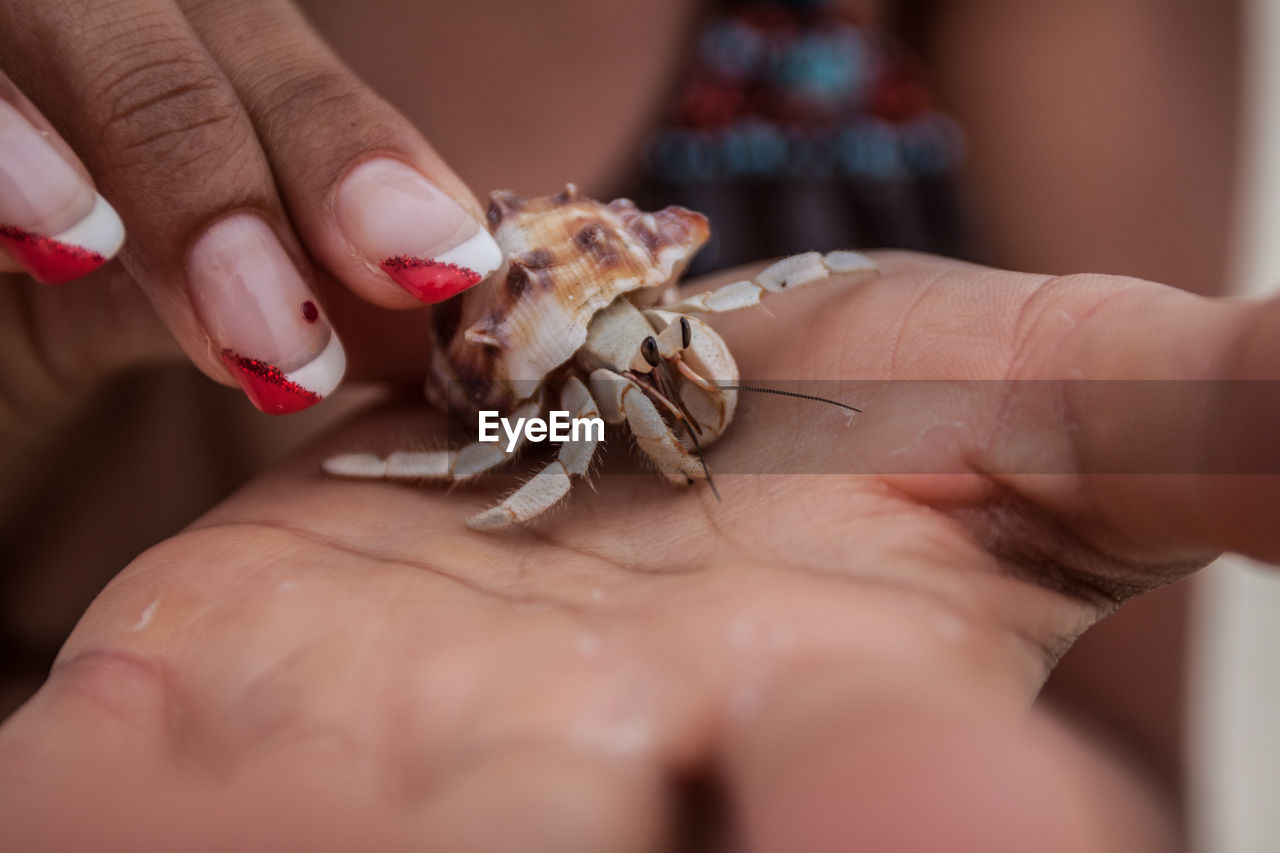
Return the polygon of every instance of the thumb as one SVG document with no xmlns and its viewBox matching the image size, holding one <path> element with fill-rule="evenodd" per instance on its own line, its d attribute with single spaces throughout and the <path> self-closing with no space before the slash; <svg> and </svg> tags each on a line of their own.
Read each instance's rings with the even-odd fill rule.
<svg viewBox="0 0 1280 853">
<path fill-rule="evenodd" d="M 1066 420 L 1073 427 L 1076 462 L 1096 511 L 1115 528 L 1133 536 L 1202 547 L 1240 551 L 1267 560 L 1280 556 L 1280 538 L 1275 535 L 1274 519 L 1280 508 L 1280 449 L 1275 439 L 1280 409 L 1280 300 L 1261 303 L 1206 299 L 1143 282 L 1082 276 L 1073 291 L 1108 290 L 1112 293 L 1057 346 L 1032 342 L 1026 349 L 1053 354 L 1033 369 L 1042 378 L 1063 379 Z"/>
</svg>

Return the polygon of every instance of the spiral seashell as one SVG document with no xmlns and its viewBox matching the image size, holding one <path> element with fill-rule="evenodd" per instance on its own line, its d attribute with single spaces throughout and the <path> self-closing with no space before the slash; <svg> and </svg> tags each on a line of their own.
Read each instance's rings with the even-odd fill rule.
<svg viewBox="0 0 1280 853">
<path fill-rule="evenodd" d="M 504 255 L 504 264 L 486 281 L 437 308 L 433 325 L 433 356 L 426 385 L 427 398 L 466 417 L 481 409 L 509 410 L 532 395 L 547 376 L 571 359 L 586 340 L 589 324 L 596 313 L 624 294 L 640 308 L 656 305 L 710 235 L 705 216 L 675 205 L 653 213 L 641 211 L 628 199 L 603 203 L 581 197 L 572 183 L 559 194 L 527 199 L 508 191 L 492 192 L 486 221 Z"/>
</svg>

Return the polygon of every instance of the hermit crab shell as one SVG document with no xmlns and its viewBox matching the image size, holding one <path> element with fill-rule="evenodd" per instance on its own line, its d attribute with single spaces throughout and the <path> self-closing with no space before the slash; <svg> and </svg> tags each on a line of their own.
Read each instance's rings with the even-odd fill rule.
<svg viewBox="0 0 1280 853">
<path fill-rule="evenodd" d="M 507 411 L 531 395 L 548 376 L 571 359 L 587 340 L 588 326 L 596 313 L 624 294 L 641 308 L 657 304 L 710 234 L 705 216 L 676 206 L 646 214 L 625 198 L 603 203 L 580 197 L 572 183 L 557 195 L 525 199 L 504 190 L 491 194 L 487 223 L 504 255 L 504 264 L 486 281 L 434 309 L 432 357 L 426 388 L 428 400 L 467 418 L 483 408 Z"/>
</svg>

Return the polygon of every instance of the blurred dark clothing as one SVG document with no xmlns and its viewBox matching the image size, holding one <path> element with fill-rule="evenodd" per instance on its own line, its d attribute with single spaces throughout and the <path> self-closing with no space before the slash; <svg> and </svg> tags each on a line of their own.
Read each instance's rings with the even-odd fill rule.
<svg viewBox="0 0 1280 853">
<path fill-rule="evenodd" d="M 693 53 L 666 120 L 649 142 L 643 173 L 630 193 L 648 208 L 675 203 L 707 213 L 713 225 L 713 239 L 691 268 L 695 274 L 764 258 L 806 251 L 851 248 L 903 248 L 966 258 L 976 255 L 969 217 L 956 180 L 965 148 L 959 125 L 936 107 L 923 64 L 872 13 L 823 0 L 726 0 L 710 11 L 693 41 Z"/>
</svg>

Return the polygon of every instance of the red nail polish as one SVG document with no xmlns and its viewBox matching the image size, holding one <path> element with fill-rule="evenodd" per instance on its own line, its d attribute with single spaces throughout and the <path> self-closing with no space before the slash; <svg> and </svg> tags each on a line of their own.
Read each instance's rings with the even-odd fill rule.
<svg viewBox="0 0 1280 853">
<path fill-rule="evenodd" d="M 0 242 L 33 277 L 44 284 L 61 284 L 83 277 L 106 263 L 106 258 L 100 253 L 11 226 L 0 226 Z"/>
<path fill-rule="evenodd" d="M 397 256 L 383 261 L 381 266 L 397 283 L 416 298 L 427 304 L 439 303 L 481 281 L 481 276 L 477 271 L 461 265 L 407 256 Z"/>
<path fill-rule="evenodd" d="M 270 414 L 290 414 L 307 408 L 323 399 L 320 395 L 296 383 L 278 368 L 265 362 L 247 357 L 226 348 L 222 353 L 222 361 L 234 374 L 252 403 L 263 412 Z"/>
</svg>

